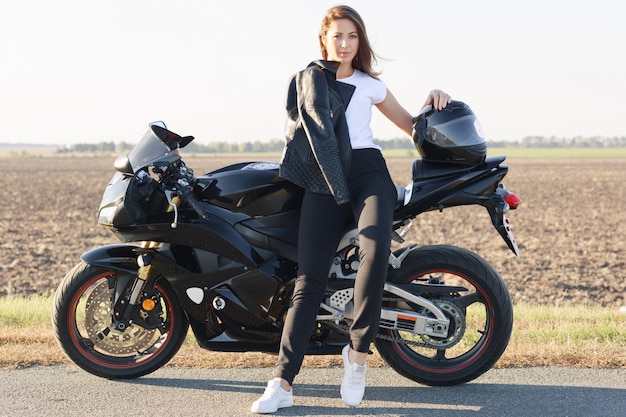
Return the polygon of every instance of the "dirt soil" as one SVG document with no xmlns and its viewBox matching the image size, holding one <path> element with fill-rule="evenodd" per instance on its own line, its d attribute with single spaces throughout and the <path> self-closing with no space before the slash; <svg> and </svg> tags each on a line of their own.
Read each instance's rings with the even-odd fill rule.
<svg viewBox="0 0 626 417">
<path fill-rule="evenodd" d="M 415 219 L 406 240 L 422 245 L 444 243 L 465 247 L 485 257 L 503 276 L 515 301 L 549 304 L 572 302 L 618 308 L 626 305 L 626 258 L 626 188 L 623 183 L 626 178 L 626 159 L 518 159 L 507 160 L 511 170 L 503 182 L 523 200 L 518 210 L 510 212 L 509 217 L 521 251 L 519 263 L 492 226 L 486 210 L 481 207 L 461 207 L 425 213 Z M 114 157 L 0 158 L 0 175 L 4 184 L 0 214 L 0 295 L 52 294 L 63 277 L 79 260 L 81 253 L 98 246 L 118 242 L 106 228 L 96 225 L 96 214 L 104 188 L 113 174 Z M 198 157 L 185 159 L 198 175 L 243 159 L 230 157 Z M 408 158 L 388 158 L 388 165 L 396 184 L 405 185 L 409 182 L 412 159 Z"/>
</svg>

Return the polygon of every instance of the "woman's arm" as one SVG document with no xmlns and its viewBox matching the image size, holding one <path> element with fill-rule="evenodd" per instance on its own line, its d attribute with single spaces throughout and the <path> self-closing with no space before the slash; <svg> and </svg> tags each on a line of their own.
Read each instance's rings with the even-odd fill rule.
<svg viewBox="0 0 626 417">
<path fill-rule="evenodd" d="M 388 88 L 387 91 L 386 96 L 384 100 L 376 105 L 383 115 L 389 119 L 393 123 L 410 136 L 412 135 L 412 115 L 403 107 L 400 104 Z"/>
<path fill-rule="evenodd" d="M 403 107 L 399 103 L 388 88 L 385 99 L 376 105 L 381 112 L 381 113 L 402 130 L 410 136 L 412 135 L 412 115 Z M 429 94 L 426 101 L 423 106 L 430 105 L 440 110 L 445 107 L 451 100 L 451 96 L 440 90 L 432 90 Z"/>
</svg>

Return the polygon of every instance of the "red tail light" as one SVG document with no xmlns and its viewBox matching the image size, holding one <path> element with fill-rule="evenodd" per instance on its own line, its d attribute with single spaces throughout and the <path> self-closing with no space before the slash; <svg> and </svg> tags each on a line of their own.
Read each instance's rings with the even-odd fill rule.
<svg viewBox="0 0 626 417">
<path fill-rule="evenodd" d="M 521 203 L 521 199 L 516 195 L 514 193 L 508 192 L 509 193 L 505 196 L 505 200 L 508 205 L 509 205 L 510 209 L 516 209 Z"/>
</svg>

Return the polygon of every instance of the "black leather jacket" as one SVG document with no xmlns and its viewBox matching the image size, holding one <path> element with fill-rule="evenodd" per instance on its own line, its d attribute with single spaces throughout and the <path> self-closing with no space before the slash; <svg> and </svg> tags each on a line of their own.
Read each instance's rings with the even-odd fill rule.
<svg viewBox="0 0 626 417">
<path fill-rule="evenodd" d="M 287 119 L 286 128 L 286 141 L 280 168 L 280 176 L 306 189 L 319 193 L 332 194 L 338 204 L 349 203 L 350 195 L 347 179 L 352 151 L 345 113 L 346 108 L 354 91 L 354 86 L 336 81 L 336 71 L 340 63 L 320 60 L 313 62 L 305 69 L 297 73 L 291 78 L 288 88 L 286 100 Z"/>
</svg>

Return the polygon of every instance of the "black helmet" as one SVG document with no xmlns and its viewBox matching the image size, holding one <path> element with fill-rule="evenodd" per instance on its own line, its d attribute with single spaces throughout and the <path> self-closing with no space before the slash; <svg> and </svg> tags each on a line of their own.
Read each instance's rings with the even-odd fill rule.
<svg viewBox="0 0 626 417">
<path fill-rule="evenodd" d="M 419 153 L 424 160 L 433 161 L 440 161 L 472 165 L 483 163 L 486 155 L 487 146 L 478 121 L 474 113 L 465 103 L 458 101 L 452 101 L 443 110 L 426 109 L 413 119 L 413 140 Z"/>
</svg>

